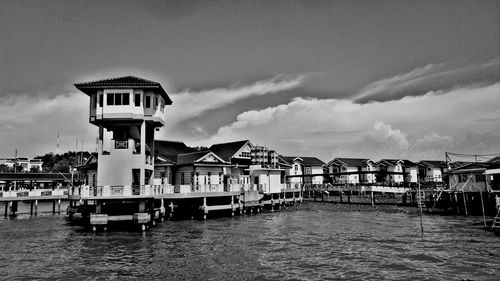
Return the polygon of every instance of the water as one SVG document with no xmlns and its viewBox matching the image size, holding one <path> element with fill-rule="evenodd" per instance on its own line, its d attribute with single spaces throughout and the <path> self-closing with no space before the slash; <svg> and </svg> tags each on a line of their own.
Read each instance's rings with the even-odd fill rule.
<svg viewBox="0 0 500 281">
<path fill-rule="evenodd" d="M 145 233 L 120 231 L 94 234 L 67 223 L 63 215 L 43 215 L 33 218 L 23 214 L 14 219 L 0 219 L 0 279 L 29 280 L 33 279 L 96 280 L 102 279 L 121 280 L 143 279 L 160 280 L 401 280 L 500 280 L 500 238 L 482 229 L 481 218 L 448 217 L 433 215 L 424 216 L 424 236 L 420 236 L 420 221 L 418 216 L 404 213 L 366 212 L 354 212 L 340 211 L 326 205 L 309 204 L 296 210 L 200 221 L 167 221 Z"/>
</svg>

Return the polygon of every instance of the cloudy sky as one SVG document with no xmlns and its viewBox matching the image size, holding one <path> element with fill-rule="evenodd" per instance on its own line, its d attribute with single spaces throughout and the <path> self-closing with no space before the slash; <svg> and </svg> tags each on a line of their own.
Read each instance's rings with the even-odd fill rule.
<svg viewBox="0 0 500 281">
<path fill-rule="evenodd" d="M 96 128 L 88 123 L 88 97 L 74 88 L 73 83 L 129 75 L 133 75 L 160 82 L 174 101 L 167 114 L 168 126 L 158 133 L 158 138 L 183 141 L 189 145 L 209 145 L 220 142 L 249 139 L 255 144 L 266 145 L 285 155 L 315 156 L 325 161 L 338 157 L 444 159 L 444 151 L 471 153 L 500 153 L 500 1 L 432 1 L 428 0 L 396 1 L 228 1 L 21 1 L 2 0 L 0 7 L 0 157 L 13 157 L 16 147 L 20 155 L 35 156 L 56 150 L 56 135 L 60 132 L 61 151 L 75 150 L 76 140 L 84 140 L 84 150 L 95 151 Z"/>
</svg>

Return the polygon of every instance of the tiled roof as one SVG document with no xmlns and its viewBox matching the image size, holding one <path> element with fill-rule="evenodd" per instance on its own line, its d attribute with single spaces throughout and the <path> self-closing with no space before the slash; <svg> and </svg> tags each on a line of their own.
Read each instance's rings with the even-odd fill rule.
<svg viewBox="0 0 500 281">
<path fill-rule="evenodd" d="M 385 161 L 391 164 L 392 165 L 397 165 L 397 162 L 402 161 L 404 166 L 414 166 L 417 164 L 409 160 L 403 159 L 381 159 L 379 162 Z"/>
<path fill-rule="evenodd" d="M 429 166 L 439 168 L 447 168 L 447 165 L 445 161 L 431 160 L 423 160 L 418 162 L 418 165 L 425 166 Z"/>
<path fill-rule="evenodd" d="M 250 140 L 241 140 L 243 141 L 238 141 L 225 143 L 221 143 L 212 145 L 209 149 L 225 161 L 231 161 L 231 157 L 246 144 Z"/>
<path fill-rule="evenodd" d="M 173 161 L 164 156 L 160 155 L 156 155 L 158 156 L 155 159 L 155 165 L 163 165 L 161 166 L 169 165 L 173 165 L 177 164 Z"/>
<path fill-rule="evenodd" d="M 125 77 L 120 77 L 100 80 L 87 82 L 78 83 L 74 84 L 76 88 L 80 90 L 88 95 L 95 93 L 97 89 L 122 88 L 131 88 L 152 89 L 156 89 L 159 94 L 164 98 L 166 104 L 169 105 L 173 103 L 170 98 L 166 92 L 162 87 L 160 83 L 145 79 L 133 76 L 123 76 Z"/>
<path fill-rule="evenodd" d="M 302 164 L 305 166 L 321 166 L 325 165 L 325 163 L 319 159 L 315 157 L 311 157 L 293 156 L 281 156 L 282 159 L 291 164 L 292 164 L 294 159 L 298 158 L 302 159 Z"/>
<path fill-rule="evenodd" d="M 477 163 L 469 162 L 471 163 L 467 163 L 461 162 L 465 164 L 460 166 L 456 166 L 447 172 L 451 174 L 463 172 L 470 170 L 482 170 L 499 168 L 500 164 L 498 163 L 489 163 L 485 162 Z"/>
<path fill-rule="evenodd" d="M 194 163 L 194 161 L 210 153 L 212 151 L 200 151 L 198 152 L 194 152 L 181 154 L 177 155 L 177 164 L 181 165 L 186 164 L 190 164 Z"/>
<path fill-rule="evenodd" d="M 213 152 L 209 150 L 204 150 L 206 151 L 201 151 L 189 153 L 181 154 L 177 155 L 177 164 L 180 165 L 192 164 L 196 162 L 195 161 L 209 154 L 213 153 Z M 220 162 L 218 163 L 210 163 L 213 164 L 221 164 Z M 227 161 L 226 163 L 222 163 L 224 164 L 228 164 Z"/>
<path fill-rule="evenodd" d="M 171 161 L 176 162 L 177 160 L 177 155 L 180 154 L 192 152 L 194 152 L 189 148 L 182 142 L 173 141 L 161 140 L 155 140 L 155 150 L 156 154 L 160 155 Z"/>
<path fill-rule="evenodd" d="M 340 162 L 350 167 L 361 167 L 366 165 L 366 162 L 370 159 L 360 158 L 336 158 L 330 162 L 329 165 L 331 165 L 335 162 Z"/>
</svg>

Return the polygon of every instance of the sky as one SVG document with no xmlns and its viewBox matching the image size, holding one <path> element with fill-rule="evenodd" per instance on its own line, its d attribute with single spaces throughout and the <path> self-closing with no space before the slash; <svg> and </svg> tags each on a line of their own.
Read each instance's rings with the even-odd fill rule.
<svg viewBox="0 0 500 281">
<path fill-rule="evenodd" d="M 89 98 L 74 87 L 74 83 L 131 75 L 160 82 L 174 102 L 167 109 L 167 125 L 156 134 L 157 139 L 182 141 L 191 146 L 209 146 L 216 143 L 249 139 L 254 145 L 265 145 L 283 155 L 296 156 L 314 156 L 326 162 L 336 157 L 399 158 L 414 160 L 444 160 L 444 151 L 477 154 L 500 154 L 500 1 L 424 0 L 274 1 L 44 1 L 2 0 L 0 7 L 0 157 L 14 157 L 16 148 L 19 156 L 30 157 L 56 151 L 57 135 L 59 131 L 61 152 L 78 149 L 95 151 L 97 128 L 88 122 Z"/>
</svg>

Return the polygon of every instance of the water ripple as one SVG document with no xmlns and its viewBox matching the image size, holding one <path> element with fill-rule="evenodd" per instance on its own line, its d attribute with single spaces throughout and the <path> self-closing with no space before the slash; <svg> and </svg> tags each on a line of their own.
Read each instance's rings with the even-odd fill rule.
<svg viewBox="0 0 500 281">
<path fill-rule="evenodd" d="M 3 278 L 7 280 L 60 279 L 99 280 L 103 279 L 120 280 L 133 280 L 146 277 L 153 280 L 400 280 L 404 279 L 425 280 L 498 280 L 500 247 L 497 236 L 483 230 L 476 225 L 477 218 L 424 216 L 424 236 L 420 235 L 420 221 L 418 217 L 402 213 L 362 212 L 333 211 L 318 204 L 305 210 L 288 211 L 230 218 L 221 218 L 204 221 L 174 221 L 166 222 L 146 233 L 116 231 L 94 235 L 76 226 L 68 225 L 62 216 L 40 216 L 35 218 L 9 219 L 0 220 L 0 245 L 2 252 L 0 263 Z"/>
</svg>

